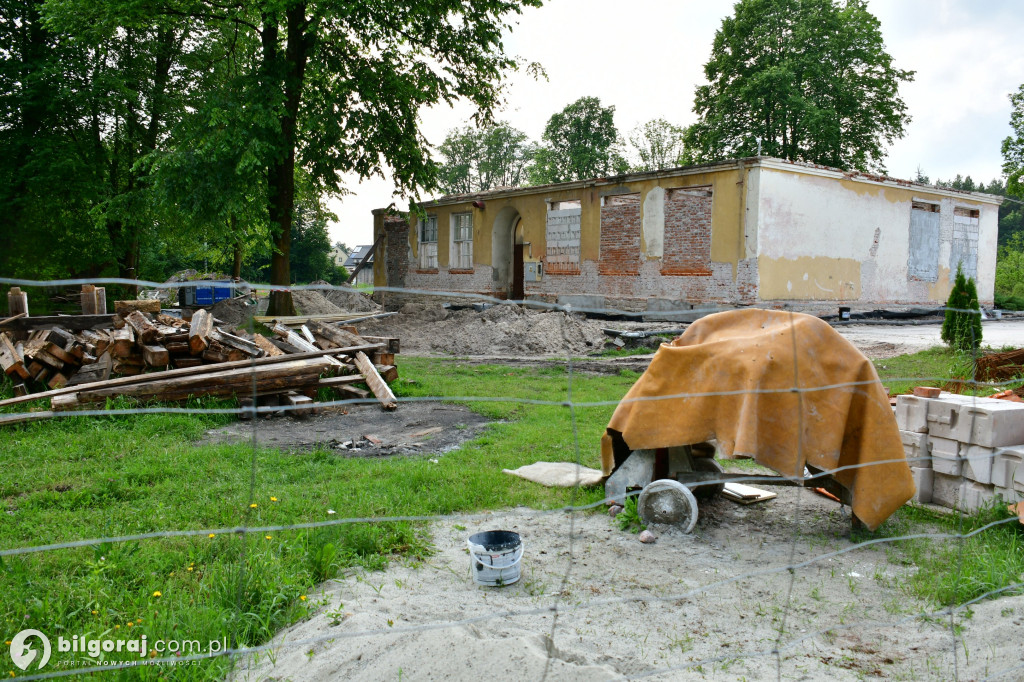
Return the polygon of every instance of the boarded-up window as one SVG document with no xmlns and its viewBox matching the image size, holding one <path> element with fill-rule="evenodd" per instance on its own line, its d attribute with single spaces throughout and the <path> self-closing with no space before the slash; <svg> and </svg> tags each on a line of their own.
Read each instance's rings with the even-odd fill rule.
<svg viewBox="0 0 1024 682">
<path fill-rule="evenodd" d="M 953 276 L 959 263 L 962 267 L 963 273 L 966 277 L 977 279 L 977 269 L 979 222 L 980 214 L 978 210 L 959 207 L 955 207 L 954 214 L 953 236 L 950 263 L 950 271 Z"/>
<path fill-rule="evenodd" d="M 664 207 L 664 248 L 661 275 L 710 275 L 711 249 L 711 217 L 712 195 L 710 189 L 698 188 L 671 189 L 666 192 Z"/>
<path fill-rule="evenodd" d="M 601 210 L 601 224 L 600 255 L 598 270 L 600 275 L 638 275 L 640 266 L 641 218 L 640 193 L 605 196 Z"/>
<path fill-rule="evenodd" d="M 581 208 L 579 202 L 552 202 L 546 216 L 546 242 L 545 269 L 548 274 L 576 275 L 580 273 L 580 258 Z"/>
<path fill-rule="evenodd" d="M 940 229 L 940 220 L 939 205 L 914 201 L 912 205 L 909 237 L 908 278 L 924 281 L 935 282 L 938 276 Z"/>
</svg>

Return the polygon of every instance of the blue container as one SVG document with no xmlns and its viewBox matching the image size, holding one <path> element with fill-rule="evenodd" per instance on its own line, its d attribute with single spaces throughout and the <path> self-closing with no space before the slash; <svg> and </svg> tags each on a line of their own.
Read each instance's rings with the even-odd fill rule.
<svg viewBox="0 0 1024 682">
<path fill-rule="evenodd" d="M 212 305 L 214 302 L 214 291 L 212 287 L 195 287 L 195 305 L 204 306 Z"/>
<path fill-rule="evenodd" d="M 233 292 L 232 288 L 223 286 L 213 286 L 213 301 L 214 303 L 231 298 Z"/>
</svg>

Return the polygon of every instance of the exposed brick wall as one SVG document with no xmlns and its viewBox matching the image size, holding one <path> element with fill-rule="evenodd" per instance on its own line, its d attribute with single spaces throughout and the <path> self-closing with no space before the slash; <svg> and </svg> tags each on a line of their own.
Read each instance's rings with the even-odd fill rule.
<svg viewBox="0 0 1024 682">
<path fill-rule="evenodd" d="M 601 211 L 600 259 L 598 265 L 598 274 L 609 276 L 639 275 L 641 260 L 641 214 L 640 193 L 606 196 Z"/>
<path fill-rule="evenodd" d="M 385 244 L 385 262 L 387 285 L 391 287 L 403 287 L 409 270 L 409 224 L 402 216 L 384 216 Z"/>
<path fill-rule="evenodd" d="M 710 190 L 667 190 L 665 197 L 664 210 L 664 253 L 662 261 L 661 275 L 684 275 L 711 276 L 711 212 L 712 200 Z"/>
</svg>

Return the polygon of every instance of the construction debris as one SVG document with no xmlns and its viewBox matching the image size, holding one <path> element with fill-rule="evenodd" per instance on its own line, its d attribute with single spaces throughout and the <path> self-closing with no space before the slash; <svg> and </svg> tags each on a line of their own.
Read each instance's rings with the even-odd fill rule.
<svg viewBox="0 0 1024 682">
<path fill-rule="evenodd" d="M 0 368 L 14 383 L 15 397 L 0 401 L 0 407 L 49 398 L 52 411 L 73 409 L 120 396 L 174 403 L 201 396 L 252 396 L 254 392 L 262 405 L 268 396 L 280 396 L 276 404 L 288 406 L 287 413 L 299 416 L 315 412 L 318 389 L 328 388 L 343 399 L 376 397 L 384 409 L 395 409 L 397 401 L 387 384 L 398 378 L 395 358 L 400 340 L 376 336 L 371 342 L 359 336 L 353 326 L 343 329 L 316 319 L 296 332 L 279 323 L 274 330 L 280 341 L 221 325 L 208 310 L 198 309 L 189 322 L 160 312 L 158 301 L 116 301 L 114 315 L 94 314 L 32 318 L 22 312 L 0 322 Z M 1 423 L 27 422 L 29 415 L 9 415 Z"/>
</svg>

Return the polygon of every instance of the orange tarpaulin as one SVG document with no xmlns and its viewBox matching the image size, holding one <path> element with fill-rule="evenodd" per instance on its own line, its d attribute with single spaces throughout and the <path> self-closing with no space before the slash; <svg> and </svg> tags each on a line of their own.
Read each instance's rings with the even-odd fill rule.
<svg viewBox="0 0 1024 682">
<path fill-rule="evenodd" d="M 853 513 L 872 530 L 914 495 L 915 487 L 888 398 L 871 362 L 827 323 L 805 314 L 750 309 L 713 314 L 697 321 L 670 344 L 662 344 L 648 368 L 615 410 L 607 430 L 621 433 L 629 450 L 679 446 L 715 440 L 723 457 L 748 456 L 786 476 L 800 477 L 806 464 L 833 473 L 833 478 L 851 492 Z M 606 476 L 615 468 L 612 436 L 607 432 L 602 440 L 602 469 Z"/>
</svg>

